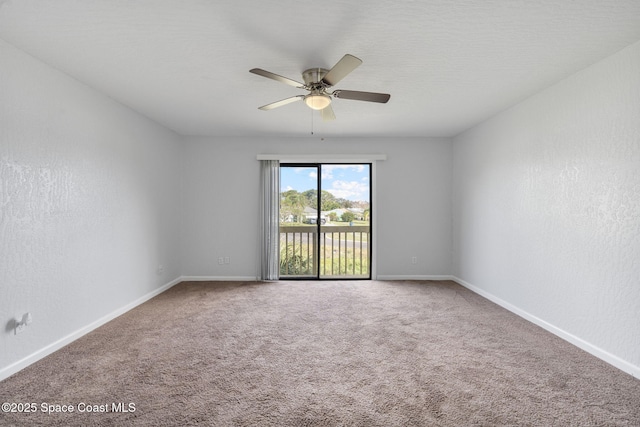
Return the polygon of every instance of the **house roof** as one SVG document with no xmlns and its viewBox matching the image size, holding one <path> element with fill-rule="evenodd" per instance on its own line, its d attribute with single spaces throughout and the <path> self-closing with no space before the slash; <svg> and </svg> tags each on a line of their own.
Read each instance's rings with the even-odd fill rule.
<svg viewBox="0 0 640 427">
<path fill-rule="evenodd" d="M 273 2 L 254 0 L 164 0 L 142 1 L 106 0 L 36 0 L 20 1 L 0 0 L 0 38 L 33 56 L 169 128 L 183 135 L 234 136 L 308 136 L 312 128 L 317 136 L 452 136 L 640 39 L 640 2 L 636 0 L 540 0 L 528 2 L 505 0 L 450 1 L 446 0 L 399 1 L 395 0 L 327 0 L 320 2 L 285 0 Z M 379 104 L 340 99 L 332 101 L 337 120 L 325 123 L 301 102 L 262 112 L 256 107 L 306 92 L 248 72 L 255 66 L 300 81 L 303 70 L 315 67 L 331 68 L 346 52 L 361 58 L 364 63 L 338 84 L 335 88 L 391 93 L 389 104 Z"/>
</svg>

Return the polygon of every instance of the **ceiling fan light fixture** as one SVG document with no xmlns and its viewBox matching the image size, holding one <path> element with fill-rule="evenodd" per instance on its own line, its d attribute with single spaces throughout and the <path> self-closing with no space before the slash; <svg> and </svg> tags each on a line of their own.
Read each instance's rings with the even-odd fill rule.
<svg viewBox="0 0 640 427">
<path fill-rule="evenodd" d="M 313 94 L 313 93 L 304 97 L 305 103 L 312 109 L 317 110 L 321 110 L 325 108 L 330 105 L 331 101 L 331 97 L 325 94 Z"/>
</svg>

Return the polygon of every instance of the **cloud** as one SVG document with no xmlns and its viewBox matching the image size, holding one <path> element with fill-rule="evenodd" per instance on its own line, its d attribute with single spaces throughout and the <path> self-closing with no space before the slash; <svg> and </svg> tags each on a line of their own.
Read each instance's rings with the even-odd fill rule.
<svg viewBox="0 0 640 427">
<path fill-rule="evenodd" d="M 360 173 L 364 171 L 365 167 L 364 165 L 357 164 L 355 165 L 338 164 L 334 165 L 322 165 L 322 179 L 334 179 L 334 171 L 339 170 L 351 169 L 355 172 Z"/>
<path fill-rule="evenodd" d="M 350 200 L 356 200 L 363 201 L 369 199 L 369 185 L 365 183 L 353 181 L 343 181 L 337 180 L 332 183 L 332 188 L 326 190 L 338 198 L 342 198 Z"/>
</svg>

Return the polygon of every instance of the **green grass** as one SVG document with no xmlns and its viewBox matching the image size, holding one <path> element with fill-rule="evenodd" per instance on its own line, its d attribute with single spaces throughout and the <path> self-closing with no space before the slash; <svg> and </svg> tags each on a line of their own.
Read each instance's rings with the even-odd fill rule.
<svg viewBox="0 0 640 427">
<path fill-rule="evenodd" d="M 338 276 L 359 275 L 369 275 L 368 255 L 365 250 L 362 252 L 358 249 L 350 249 L 346 250 L 346 256 L 343 252 L 341 258 L 333 257 L 331 255 L 331 246 L 321 246 L 321 253 L 326 255 L 320 259 L 320 276 L 329 276 L 334 275 Z M 360 258 L 362 255 L 362 261 Z"/>
<path fill-rule="evenodd" d="M 358 248 L 353 249 L 343 248 L 339 258 L 337 256 L 337 250 L 335 246 L 334 247 L 336 254 L 331 254 L 331 246 L 320 245 L 320 251 L 319 270 L 321 276 L 344 276 L 355 275 L 360 276 L 369 274 L 369 258 L 366 250 L 362 251 Z M 309 251 L 309 246 L 297 246 L 294 253 L 292 242 L 285 246 L 281 244 L 280 251 L 280 274 L 284 276 L 290 275 L 295 276 L 315 275 L 313 255 L 313 251 Z"/>
</svg>

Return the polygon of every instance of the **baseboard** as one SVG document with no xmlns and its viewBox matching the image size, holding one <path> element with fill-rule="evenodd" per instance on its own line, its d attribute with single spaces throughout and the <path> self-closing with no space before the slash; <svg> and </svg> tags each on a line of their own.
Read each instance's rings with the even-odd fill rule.
<svg viewBox="0 0 640 427">
<path fill-rule="evenodd" d="M 186 281 L 258 281 L 258 278 L 254 276 L 183 276 L 179 278 L 182 282 Z"/>
<path fill-rule="evenodd" d="M 451 279 L 459 284 L 508 310 L 517 315 L 537 325 L 559 337 L 617 368 L 631 375 L 636 378 L 640 378 L 640 368 L 586 341 L 551 324 L 481 289 L 453 275 Z"/>
<path fill-rule="evenodd" d="M 158 295 L 174 286 L 182 281 L 182 278 L 178 278 L 156 289 L 128 304 L 83 327 L 35 352 L 30 355 L 0 370 L 0 381 L 5 379 L 32 364 L 67 345 L 99 327 Z"/>
<path fill-rule="evenodd" d="M 452 280 L 517 315 L 541 327 L 557 336 L 636 378 L 640 378 L 640 368 L 549 323 L 455 276 L 447 275 L 379 275 L 375 280 Z M 257 277 L 245 276 L 182 276 L 174 280 L 101 318 L 18 361 L 0 370 L 0 382 L 39 360 L 56 351 L 141 304 L 169 289 L 179 283 L 186 281 L 257 281 Z"/>
<path fill-rule="evenodd" d="M 449 275 L 377 275 L 376 280 L 384 281 L 385 280 L 453 280 L 453 276 Z"/>
</svg>

